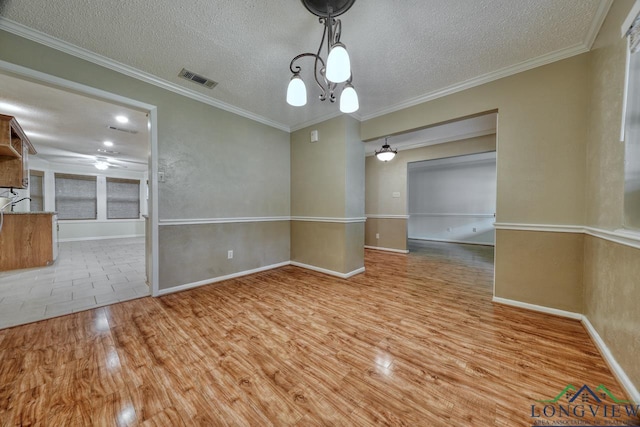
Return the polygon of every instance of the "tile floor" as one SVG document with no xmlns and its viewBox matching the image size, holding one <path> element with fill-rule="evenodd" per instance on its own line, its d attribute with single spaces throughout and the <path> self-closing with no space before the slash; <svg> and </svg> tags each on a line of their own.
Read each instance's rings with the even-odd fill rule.
<svg viewBox="0 0 640 427">
<path fill-rule="evenodd" d="M 60 243 L 58 259 L 53 265 L 46 267 L 0 272 L 0 329 L 58 316 L 149 295 L 150 291 L 145 279 L 145 269 L 144 238 L 127 238 L 102 240 Z"/>
</svg>

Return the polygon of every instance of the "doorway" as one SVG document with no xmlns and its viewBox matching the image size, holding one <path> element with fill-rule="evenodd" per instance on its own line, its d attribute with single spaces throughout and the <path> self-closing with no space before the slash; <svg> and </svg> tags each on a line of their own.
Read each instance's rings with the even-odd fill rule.
<svg viewBox="0 0 640 427">
<path fill-rule="evenodd" d="M 30 158 L 29 167 L 32 184 L 21 192 L 32 199 L 13 207 L 16 212 L 54 211 L 58 213 L 57 243 L 58 257 L 51 265 L 0 272 L 0 302 L 7 319 L 0 318 L 0 328 L 31 322 L 139 297 L 157 294 L 157 189 L 154 184 L 157 173 L 157 114 L 154 106 L 0 61 L 0 114 L 11 115 L 17 119 L 39 154 Z"/>
</svg>

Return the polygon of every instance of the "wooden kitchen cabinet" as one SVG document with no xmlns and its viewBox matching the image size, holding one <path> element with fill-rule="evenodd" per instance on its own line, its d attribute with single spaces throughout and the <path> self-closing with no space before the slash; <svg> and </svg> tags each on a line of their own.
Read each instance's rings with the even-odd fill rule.
<svg viewBox="0 0 640 427">
<path fill-rule="evenodd" d="M 26 135 L 14 117 L 0 114 L 0 187 L 10 188 L 20 188 L 25 189 L 28 187 L 29 179 L 28 156 L 36 154 L 36 151 Z"/>
<path fill-rule="evenodd" d="M 33 213 L 25 212 L 5 212 L 3 228 L 0 232 L 0 271 L 37 267 L 50 265 L 56 260 L 58 252 L 58 242 L 57 215 L 52 212 Z"/>
</svg>

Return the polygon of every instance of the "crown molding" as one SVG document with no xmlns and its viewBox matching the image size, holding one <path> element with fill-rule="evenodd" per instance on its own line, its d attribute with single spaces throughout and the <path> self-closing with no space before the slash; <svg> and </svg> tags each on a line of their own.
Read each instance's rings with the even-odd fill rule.
<svg viewBox="0 0 640 427">
<path fill-rule="evenodd" d="M 368 120 L 411 107 L 433 100 L 453 94 L 487 83 L 561 60 L 587 52 L 589 50 L 585 44 L 579 44 L 544 55 L 507 67 L 458 83 L 425 94 L 396 104 L 390 107 L 362 116 L 362 121 Z"/>
<path fill-rule="evenodd" d="M 286 132 L 291 132 L 290 127 L 275 121 L 194 91 L 157 77 L 147 72 L 140 70 L 64 41 L 6 18 L 0 16 L 0 29 L 24 38 L 49 47 L 81 59 L 147 83 L 200 102 L 238 115 Z"/>
<path fill-rule="evenodd" d="M 591 50 L 592 46 L 611 7 L 613 0 L 601 0 L 597 11 L 587 33 L 586 39 L 584 43 L 585 47 L 589 50 Z"/>
<path fill-rule="evenodd" d="M 387 108 L 368 114 L 361 115 L 360 121 L 368 120 L 449 95 L 522 72 L 581 54 L 590 50 L 605 19 L 614 0 L 602 0 L 588 30 L 583 43 L 578 44 L 562 49 L 510 66 L 461 82 L 422 95 L 399 103 Z"/>
</svg>

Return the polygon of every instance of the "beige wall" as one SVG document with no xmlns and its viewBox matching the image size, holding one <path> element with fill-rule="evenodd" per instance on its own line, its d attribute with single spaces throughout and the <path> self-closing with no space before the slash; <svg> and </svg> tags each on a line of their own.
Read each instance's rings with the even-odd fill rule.
<svg viewBox="0 0 640 427">
<path fill-rule="evenodd" d="M 403 251 L 407 250 L 407 220 L 398 218 L 367 218 L 365 226 L 365 245 L 373 247 L 398 250 Z"/>
<path fill-rule="evenodd" d="M 495 270 L 495 295 L 504 298 L 579 313 L 583 311 L 582 285 L 583 279 L 583 247 L 584 235 L 580 233 L 566 233 L 508 230 L 496 230 L 495 261 L 501 268 Z"/>
<path fill-rule="evenodd" d="M 313 126 L 292 132 L 290 136 L 291 146 L 291 216 L 326 217 L 341 218 L 345 217 L 346 207 L 346 125 L 345 116 L 340 116 Z M 311 130 L 317 130 L 319 135 L 319 142 L 310 143 L 310 134 Z"/>
<path fill-rule="evenodd" d="M 640 289 L 639 285 L 640 275 L 640 250 L 591 236 L 586 236 L 584 260 L 585 306 L 584 313 L 607 345 L 620 365 L 636 387 L 640 388 L 640 365 L 639 361 L 640 347 Z"/>
<path fill-rule="evenodd" d="M 159 231 L 161 241 L 159 258 L 160 266 L 173 266 L 173 268 L 163 268 L 160 277 L 160 289 L 164 290 L 176 286 L 193 283 L 289 261 L 290 254 L 289 221 L 185 225 L 162 226 Z M 233 259 L 227 259 L 227 250 L 234 250 Z"/>
<path fill-rule="evenodd" d="M 363 122 L 361 128 L 361 138 L 365 141 L 396 133 L 417 129 L 486 111 L 498 110 L 497 157 L 497 222 L 544 224 L 582 224 L 584 220 L 584 186 L 587 95 L 587 71 L 588 55 L 584 54 L 547 65 Z"/>
<path fill-rule="evenodd" d="M 589 55 L 589 118 L 588 123 L 586 185 L 587 202 L 586 207 L 587 215 L 586 224 L 607 229 L 621 228 L 623 215 L 624 179 L 624 142 L 620 142 L 620 133 L 626 57 L 626 41 L 620 37 L 620 28 L 630 6 L 623 7 L 625 3 L 630 4 L 634 2 L 622 1 L 614 4 L 594 45 L 594 49 Z"/>
<path fill-rule="evenodd" d="M 32 69 L 157 106 L 158 120 L 158 169 L 166 171 L 166 182 L 159 184 L 159 220 L 171 219 L 290 216 L 289 134 L 285 132 L 210 106 L 88 62 L 0 30 L 0 59 Z M 204 234 L 202 225 L 161 226 L 159 242 L 162 257 L 159 264 L 161 288 L 212 278 L 219 274 L 229 274 L 289 259 L 287 248 L 281 243 L 282 239 L 289 241 L 289 226 L 280 228 L 281 235 L 266 234 L 257 240 L 245 238 L 255 225 L 235 224 L 230 232 L 215 232 L 215 240 L 209 241 L 213 229 L 221 228 L 211 225 Z M 225 250 L 235 248 L 234 263 L 228 263 Z M 273 259 L 256 254 L 271 251 L 277 246 Z M 205 265 L 194 262 L 185 263 L 187 259 L 200 260 L 206 259 Z"/>
<path fill-rule="evenodd" d="M 626 43 L 620 36 L 621 25 L 633 4 L 633 0 L 619 0 L 614 3 L 589 56 L 589 110 L 586 171 L 587 217 L 586 225 L 607 230 L 622 228 L 624 183 L 624 142 L 619 142 L 624 81 Z M 587 235 L 585 239 L 584 266 L 584 312 L 636 387 L 640 389 L 640 365 L 637 358 L 640 353 L 640 285 L 640 250 Z"/>
<path fill-rule="evenodd" d="M 362 223 L 348 223 L 355 219 L 364 217 L 364 145 L 359 138 L 359 122 L 346 114 L 335 118 L 291 133 L 291 216 L 296 217 L 308 217 L 303 220 L 293 219 L 291 226 L 291 261 L 321 268 L 342 274 L 350 273 L 364 267 L 364 227 Z M 311 130 L 318 130 L 319 141 L 314 143 L 309 142 Z"/>
<path fill-rule="evenodd" d="M 346 274 L 358 270 L 364 266 L 364 252 L 363 241 L 364 227 L 363 223 L 338 223 L 303 221 L 291 221 L 291 261 L 328 270 L 335 273 Z"/>
</svg>

